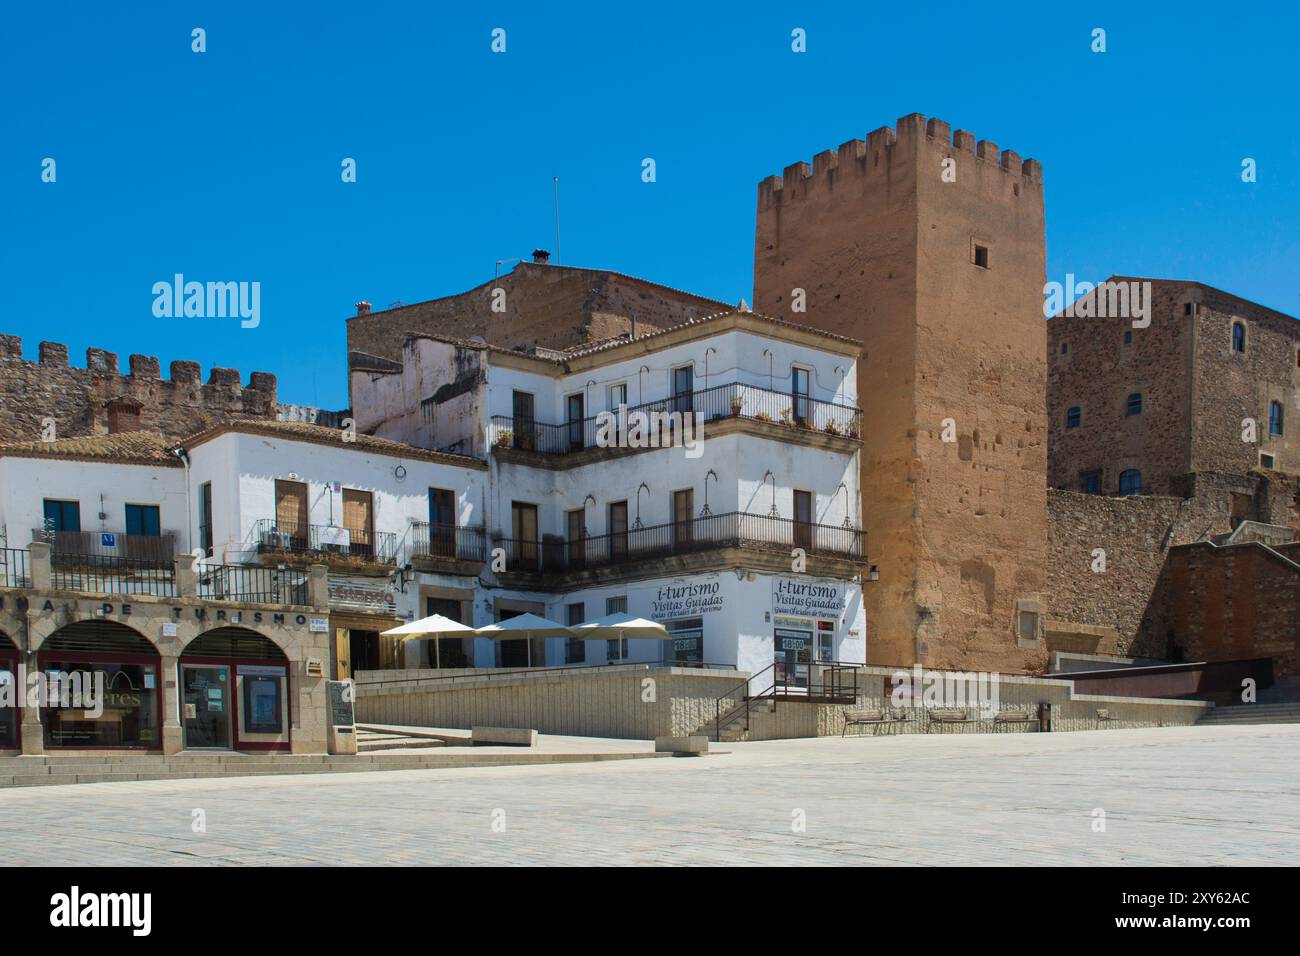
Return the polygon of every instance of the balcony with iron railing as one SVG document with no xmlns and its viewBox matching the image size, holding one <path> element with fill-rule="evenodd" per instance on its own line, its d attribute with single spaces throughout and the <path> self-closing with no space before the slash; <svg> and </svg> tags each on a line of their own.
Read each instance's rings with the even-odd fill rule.
<svg viewBox="0 0 1300 956">
<path fill-rule="evenodd" d="M 485 526 L 463 526 L 416 521 L 412 523 L 406 557 L 418 566 L 451 566 L 459 563 L 479 565 L 487 560 L 489 548 L 487 532 Z"/>
<path fill-rule="evenodd" d="M 132 534 L 115 531 L 68 531 L 37 528 L 32 530 L 32 541 L 48 543 L 52 549 L 52 561 L 55 567 L 77 567 L 86 566 L 101 569 L 119 564 L 123 567 L 170 569 L 177 552 L 178 532 L 166 531 L 156 535 Z"/>
<path fill-rule="evenodd" d="M 391 565 L 397 563 L 397 535 L 392 532 L 375 531 L 370 528 L 354 528 L 332 525 L 285 524 L 269 518 L 254 522 L 253 537 L 257 552 L 264 558 L 299 558 L 303 563 L 318 559 L 329 565 Z"/>
<path fill-rule="evenodd" d="M 787 566 L 793 549 L 800 548 L 810 559 L 860 565 L 865 558 L 865 532 L 852 527 L 824 525 L 780 517 L 738 511 L 584 537 L 578 540 L 545 537 L 540 542 L 494 536 L 494 546 L 504 549 L 506 574 L 531 575 L 555 575 L 597 571 L 681 556 L 702 556 L 724 549 L 741 549 L 771 555 L 777 563 Z"/>
<path fill-rule="evenodd" d="M 826 436 L 858 443 L 861 437 L 861 412 L 859 408 L 741 383 L 731 383 L 625 408 L 625 410 L 551 425 L 532 418 L 493 415 L 489 439 L 492 447 L 548 455 L 564 455 L 595 448 L 631 445 L 639 427 L 649 447 L 660 447 L 680 441 L 681 424 L 659 416 L 700 413 L 705 426 L 731 420 L 756 423 L 773 435 Z"/>
</svg>

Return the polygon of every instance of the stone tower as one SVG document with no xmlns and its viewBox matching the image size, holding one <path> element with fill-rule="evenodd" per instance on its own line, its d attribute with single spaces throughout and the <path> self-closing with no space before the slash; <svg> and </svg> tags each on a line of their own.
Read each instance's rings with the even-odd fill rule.
<svg viewBox="0 0 1300 956">
<path fill-rule="evenodd" d="M 755 253 L 755 311 L 862 339 L 858 392 L 863 411 L 862 510 L 871 564 L 879 566 L 879 580 L 866 584 L 868 662 L 1016 672 L 1035 668 L 1043 661 L 1047 548 L 1044 272 L 1046 266 L 1041 165 L 937 120 L 911 114 L 868 135 L 794 165 L 759 183 Z"/>
</svg>

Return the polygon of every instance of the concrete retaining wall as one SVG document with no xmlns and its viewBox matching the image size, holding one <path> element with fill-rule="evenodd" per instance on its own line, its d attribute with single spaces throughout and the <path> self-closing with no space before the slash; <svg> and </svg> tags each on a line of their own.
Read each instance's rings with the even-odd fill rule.
<svg viewBox="0 0 1300 956">
<path fill-rule="evenodd" d="M 356 711 L 358 722 L 454 728 L 482 725 L 536 728 L 540 733 L 637 739 L 711 731 L 716 701 L 746 677 L 745 673 L 634 665 L 560 671 L 370 671 L 358 680 Z M 1211 706 L 1204 702 L 1075 695 L 1072 681 L 1003 676 L 998 681 L 999 710 L 1036 710 L 1040 702 L 1052 703 L 1054 731 L 1191 725 Z M 756 703 L 750 717 L 749 740 L 838 735 L 843 731 L 845 710 L 891 707 L 886 687 L 894 668 L 868 667 L 859 670 L 859 697 L 855 705 L 809 704 L 789 701 Z M 941 728 L 944 733 L 992 732 L 992 719 L 981 719 L 977 724 Z M 926 724 L 920 707 L 912 709 L 916 720 L 893 727 L 896 732 L 925 733 Z M 1096 711 L 1108 710 L 1111 720 L 1099 722 Z M 429 676 L 454 675 L 456 680 L 432 681 Z M 1012 725 L 1007 732 L 1025 732 L 1026 727 Z"/>
</svg>

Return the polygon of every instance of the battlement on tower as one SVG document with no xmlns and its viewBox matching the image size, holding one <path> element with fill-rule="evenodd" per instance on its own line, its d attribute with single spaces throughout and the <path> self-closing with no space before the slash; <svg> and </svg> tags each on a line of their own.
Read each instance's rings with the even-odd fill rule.
<svg viewBox="0 0 1300 956">
<path fill-rule="evenodd" d="M 154 430 L 170 437 L 183 437 L 223 418 L 277 418 L 277 377 L 270 372 L 252 371 L 245 386 L 238 369 L 212 367 L 204 383 L 200 363 L 186 360 L 172 361 L 164 380 L 158 357 L 134 353 L 128 357 L 129 372 L 123 375 L 117 353 L 97 348 L 87 348 L 84 367 L 71 366 L 67 344 L 41 341 L 36 362 L 24 359 L 22 338 L 12 335 L 0 335 L 0 405 L 7 411 L 0 423 L 0 442 L 36 440 L 42 436 L 42 423 L 53 418 L 58 437 L 76 437 L 130 430 Z"/>
<path fill-rule="evenodd" d="M 900 118 L 894 127 L 885 126 L 868 133 L 865 139 L 851 139 L 834 150 L 826 150 L 815 155 L 811 162 L 798 162 L 785 167 L 781 175 L 769 176 L 758 184 L 759 208 L 799 199 L 814 190 L 834 188 L 837 181 L 850 177 L 860 178 L 887 177 L 898 163 L 914 164 L 923 146 L 958 160 L 958 182 L 962 160 L 969 157 L 979 170 L 998 170 L 1009 179 L 1036 184 L 1041 190 L 1042 164 L 1034 158 L 1024 159 L 1013 149 L 1000 149 L 993 141 L 977 140 L 972 132 L 953 129 L 947 121 L 914 113 Z"/>
</svg>

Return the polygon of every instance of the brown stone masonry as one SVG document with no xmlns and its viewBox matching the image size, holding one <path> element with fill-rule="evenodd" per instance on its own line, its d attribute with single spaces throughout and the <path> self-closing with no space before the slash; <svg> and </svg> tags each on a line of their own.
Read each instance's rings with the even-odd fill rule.
<svg viewBox="0 0 1300 956">
<path fill-rule="evenodd" d="M 54 418 L 57 439 L 108 434 L 113 431 L 150 430 L 177 439 L 229 418 L 276 419 L 276 376 L 266 372 L 253 372 L 246 387 L 236 369 L 211 368 L 207 382 L 203 383 L 198 362 L 172 361 L 168 379 L 162 379 L 157 357 L 132 354 L 129 360 L 130 374 L 121 375 L 116 353 L 88 348 L 85 368 L 70 367 L 66 345 L 42 341 L 39 362 L 26 361 L 22 355 L 22 340 L 15 335 L 0 336 L 0 443 L 42 440 L 42 420 Z"/>
</svg>

